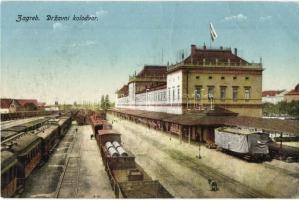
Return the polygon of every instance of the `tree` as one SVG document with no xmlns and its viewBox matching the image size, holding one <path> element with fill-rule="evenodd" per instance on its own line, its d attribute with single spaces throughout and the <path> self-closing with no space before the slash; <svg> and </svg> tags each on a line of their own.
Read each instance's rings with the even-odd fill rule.
<svg viewBox="0 0 299 200">
<path fill-rule="evenodd" d="M 103 94 L 101 97 L 100 108 L 103 110 L 105 110 L 105 98 Z"/>
<path fill-rule="evenodd" d="M 105 110 L 109 109 L 111 107 L 108 93 L 105 97 Z"/>
</svg>

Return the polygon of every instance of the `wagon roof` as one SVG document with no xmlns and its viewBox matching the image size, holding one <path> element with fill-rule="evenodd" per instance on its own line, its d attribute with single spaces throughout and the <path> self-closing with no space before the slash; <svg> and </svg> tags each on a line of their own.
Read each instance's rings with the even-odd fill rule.
<svg viewBox="0 0 299 200">
<path fill-rule="evenodd" d="M 45 130 L 43 130 L 37 134 L 37 136 L 43 138 L 41 139 L 45 139 L 49 137 L 56 128 L 57 130 L 58 126 L 56 125 L 52 125 L 48 126 Z"/>
<path fill-rule="evenodd" d="M 5 130 L 10 131 L 21 132 L 28 127 L 25 126 L 23 125 L 19 125 L 11 127 L 3 130 L 7 131 Z"/>
<path fill-rule="evenodd" d="M 4 130 L 2 131 L 1 132 L 1 138 L 2 142 L 3 140 L 16 134 L 18 134 L 14 131 L 8 130 Z"/>
<path fill-rule="evenodd" d="M 110 129 L 108 130 L 98 130 L 98 133 L 102 135 L 106 135 L 110 134 L 121 135 L 121 134 L 114 130 Z"/>
<path fill-rule="evenodd" d="M 27 153 L 25 152 L 21 152 L 24 151 L 26 149 L 30 150 L 32 148 L 36 146 L 40 141 L 39 137 L 37 135 L 31 134 L 26 134 L 22 136 L 14 141 L 13 140 L 14 144 L 11 148 L 13 152 L 20 153 Z"/>
<path fill-rule="evenodd" d="M 230 127 L 221 127 L 217 129 L 218 131 L 231 133 L 236 134 L 244 135 L 248 135 L 253 134 L 258 132 L 252 130 L 240 128 L 232 127 L 234 128 Z"/>
<path fill-rule="evenodd" d="M 1 151 L 1 174 L 3 173 L 12 166 L 16 164 L 17 162 L 16 156 L 11 152 L 6 150 L 2 150 L 4 151 Z"/>
</svg>

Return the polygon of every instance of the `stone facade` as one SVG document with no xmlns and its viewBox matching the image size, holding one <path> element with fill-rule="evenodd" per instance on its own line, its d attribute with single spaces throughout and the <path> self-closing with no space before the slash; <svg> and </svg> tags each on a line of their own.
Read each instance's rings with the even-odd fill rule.
<svg viewBox="0 0 299 200">
<path fill-rule="evenodd" d="M 116 106 L 119 107 L 170 113 L 181 114 L 190 110 L 198 110 L 203 109 L 208 106 L 220 106 L 244 116 L 262 117 L 261 99 L 262 101 L 262 75 L 263 69 L 261 63 L 250 63 L 237 56 L 237 49 L 234 55 L 230 49 L 207 49 L 205 46 L 201 49 L 191 45 L 191 54 L 181 62 L 174 65 L 168 65 L 165 74 L 161 73 L 157 74 L 153 73 L 150 74 L 153 82 L 149 84 L 149 76 L 144 80 L 143 84 L 139 83 L 146 77 L 146 72 L 143 77 L 136 77 L 135 80 L 131 79 L 128 88 L 128 97 L 120 93 L 126 89 L 119 90 L 119 97 Z M 160 66 L 157 66 L 155 71 L 159 71 Z M 145 67 L 142 72 L 146 71 Z"/>
</svg>

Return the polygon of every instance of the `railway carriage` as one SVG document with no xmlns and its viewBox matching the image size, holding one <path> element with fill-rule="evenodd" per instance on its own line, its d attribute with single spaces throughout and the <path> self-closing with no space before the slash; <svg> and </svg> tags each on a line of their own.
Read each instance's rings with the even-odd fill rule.
<svg viewBox="0 0 299 200">
<path fill-rule="evenodd" d="M 18 168 L 17 161 L 18 163 L 16 156 L 11 152 L 6 150 L 2 150 L 4 151 L 1 151 L 1 196 L 4 197 L 11 197 L 17 190 L 17 166 Z"/>
<path fill-rule="evenodd" d="M 49 158 L 50 152 L 54 146 L 58 143 L 59 139 L 59 126 L 57 125 L 49 125 L 43 130 L 41 131 L 36 135 L 42 139 L 41 145 L 41 149 L 43 160 L 47 160 Z"/>
<path fill-rule="evenodd" d="M 37 136 L 33 134 L 25 134 L 25 135 L 15 140 L 10 148 L 10 149 L 17 157 L 22 167 L 22 170 L 18 172 L 19 177 L 18 184 L 18 185 L 22 184 L 25 179 L 30 175 L 34 168 L 36 168 L 40 162 L 42 156 L 41 153 L 41 139 Z"/>
<path fill-rule="evenodd" d="M 59 136 L 62 138 L 64 136 L 71 125 L 72 124 L 72 120 L 71 117 L 67 116 L 62 116 L 64 117 L 60 117 L 60 119 L 58 123 L 60 131 Z"/>
</svg>

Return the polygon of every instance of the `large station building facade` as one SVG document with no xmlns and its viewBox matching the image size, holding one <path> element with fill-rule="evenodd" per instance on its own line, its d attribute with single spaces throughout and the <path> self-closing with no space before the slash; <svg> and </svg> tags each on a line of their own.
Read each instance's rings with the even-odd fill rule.
<svg viewBox="0 0 299 200">
<path fill-rule="evenodd" d="M 217 49 L 208 48 L 204 45 L 203 47 L 197 47 L 191 44 L 191 54 L 180 62 L 173 65 L 161 66 L 144 66 L 139 73 L 129 77 L 129 82 L 117 91 L 117 98 L 116 107 L 159 112 L 163 112 L 175 114 L 182 114 L 191 111 L 201 111 L 207 109 L 212 109 L 215 107 L 221 107 L 237 113 L 241 116 L 262 117 L 262 75 L 263 69 L 261 63 L 251 63 L 238 56 L 237 49 L 225 48 L 221 47 Z"/>
</svg>

